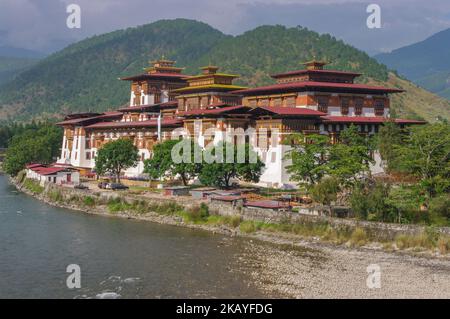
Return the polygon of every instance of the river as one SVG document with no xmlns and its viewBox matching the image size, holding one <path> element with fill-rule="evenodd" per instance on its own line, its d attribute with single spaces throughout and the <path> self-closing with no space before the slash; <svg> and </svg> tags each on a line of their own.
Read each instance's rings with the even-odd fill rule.
<svg viewBox="0 0 450 319">
<path fill-rule="evenodd" d="M 50 206 L 20 192 L 8 183 L 7 177 L 0 174 L 0 298 L 247 298 L 265 297 L 263 293 L 253 284 L 252 280 L 240 266 L 240 262 L 248 244 L 245 240 L 185 228 L 155 224 L 148 222 L 128 220 L 90 215 Z M 66 282 L 69 275 L 66 271 L 67 266 L 73 264 L 79 265 L 81 272 L 81 288 L 68 289 Z"/>
</svg>

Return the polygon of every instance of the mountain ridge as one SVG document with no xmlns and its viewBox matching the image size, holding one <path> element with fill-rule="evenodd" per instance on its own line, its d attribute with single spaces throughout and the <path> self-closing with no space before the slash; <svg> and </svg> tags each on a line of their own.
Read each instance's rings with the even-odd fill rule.
<svg viewBox="0 0 450 319">
<path fill-rule="evenodd" d="M 446 29 L 435 34 L 422 41 L 391 51 L 393 52 L 379 54 L 375 56 L 378 61 L 399 72 L 399 73 L 420 86 L 425 88 L 445 98 L 450 99 L 450 61 L 447 56 L 450 56 L 450 29 Z"/>
</svg>

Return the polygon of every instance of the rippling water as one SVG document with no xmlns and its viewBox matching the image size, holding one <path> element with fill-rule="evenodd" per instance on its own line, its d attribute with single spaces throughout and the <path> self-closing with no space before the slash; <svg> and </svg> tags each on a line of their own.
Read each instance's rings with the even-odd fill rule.
<svg viewBox="0 0 450 319">
<path fill-rule="evenodd" d="M 0 175 L 0 297 L 21 298 L 205 298 L 263 297 L 262 293 L 252 284 L 250 277 L 239 270 L 238 261 L 246 246 L 245 241 L 204 232 L 171 226 L 159 225 L 147 222 L 100 217 L 49 206 L 19 192 L 9 184 L 5 176 Z M 65 268 L 70 264 L 78 264 L 81 268 L 81 289 L 67 289 L 66 280 L 68 275 Z"/>
</svg>

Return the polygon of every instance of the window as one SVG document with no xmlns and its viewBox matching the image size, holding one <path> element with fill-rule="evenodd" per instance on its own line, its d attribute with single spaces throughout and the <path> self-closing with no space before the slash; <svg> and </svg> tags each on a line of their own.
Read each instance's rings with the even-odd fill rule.
<svg viewBox="0 0 450 319">
<path fill-rule="evenodd" d="M 89 139 L 86 139 L 85 143 L 85 147 L 86 149 L 90 149 L 92 147 L 90 146 L 91 144 Z"/>
<path fill-rule="evenodd" d="M 374 103 L 375 111 L 375 115 L 378 116 L 383 116 L 384 114 L 384 100 L 378 99 L 376 99 Z"/>
<path fill-rule="evenodd" d="M 341 114 L 344 115 L 348 115 L 349 111 L 349 105 L 350 99 L 347 97 L 342 97 L 341 100 Z"/>
<path fill-rule="evenodd" d="M 376 99 L 374 103 L 376 109 L 377 108 L 384 108 L 384 100 L 378 99 Z"/>
<path fill-rule="evenodd" d="M 90 160 L 91 158 L 91 153 L 90 152 L 86 152 L 86 160 Z"/>
<path fill-rule="evenodd" d="M 355 100 L 355 115 L 361 115 L 362 113 L 363 106 L 364 104 L 364 100 L 362 98 L 358 98 L 356 99 Z"/>
<path fill-rule="evenodd" d="M 328 111 L 328 106 L 329 100 L 328 96 L 319 96 L 318 99 L 318 110 L 322 112 L 327 113 Z"/>
</svg>

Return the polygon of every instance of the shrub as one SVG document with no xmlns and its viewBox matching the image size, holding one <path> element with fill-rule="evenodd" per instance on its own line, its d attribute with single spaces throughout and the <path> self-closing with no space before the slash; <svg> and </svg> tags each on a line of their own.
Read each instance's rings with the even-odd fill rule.
<svg viewBox="0 0 450 319">
<path fill-rule="evenodd" d="M 378 182 L 369 181 L 363 184 L 357 184 L 354 188 L 349 200 L 352 211 L 357 218 L 363 220 L 392 221 L 396 218 L 395 209 L 394 211 L 387 200 L 390 189 L 390 185 Z M 393 211 L 395 215 L 392 215 Z"/>
<path fill-rule="evenodd" d="M 242 219 L 240 215 L 234 215 L 232 216 L 226 216 L 225 223 L 230 226 L 235 228 L 239 226 L 241 223 Z"/>
<path fill-rule="evenodd" d="M 209 208 L 207 204 L 203 203 L 202 202 L 199 209 L 201 218 L 206 219 L 204 218 L 208 218 L 210 214 L 209 213 Z"/>
<path fill-rule="evenodd" d="M 433 220 L 440 224 L 449 224 L 450 218 L 450 194 L 444 194 L 439 196 L 432 199 L 429 204 L 429 212 Z"/>
<path fill-rule="evenodd" d="M 26 177 L 26 172 L 27 171 L 23 170 L 19 172 L 16 178 L 19 183 L 22 183 Z"/>
<path fill-rule="evenodd" d="M 365 230 L 361 228 L 356 228 L 351 235 L 350 239 L 350 243 L 353 245 L 358 246 L 362 246 L 366 244 L 368 240 L 368 238 L 367 234 Z"/>
<path fill-rule="evenodd" d="M 438 241 L 437 243 L 437 247 L 441 254 L 446 254 L 450 249 L 450 238 L 448 237 L 441 236 Z"/>
<path fill-rule="evenodd" d="M 51 201 L 56 202 L 61 202 L 65 199 L 64 198 L 61 192 L 56 190 L 57 191 L 52 191 L 48 193 L 48 197 L 49 197 Z"/>
<path fill-rule="evenodd" d="M 107 206 L 109 211 L 113 213 L 114 212 L 121 212 L 129 210 L 132 206 L 121 198 L 117 197 L 118 198 L 113 198 L 108 201 Z"/>
<path fill-rule="evenodd" d="M 244 233 L 252 233 L 256 231 L 257 230 L 254 222 L 252 221 L 245 221 L 241 223 L 239 227 L 240 227 L 240 231 Z"/>
<path fill-rule="evenodd" d="M 86 206 L 91 207 L 95 206 L 96 203 L 94 198 L 90 196 L 86 196 L 83 200 L 83 204 Z"/>
<path fill-rule="evenodd" d="M 325 205 L 329 205 L 337 199 L 337 195 L 340 190 L 339 183 L 338 179 L 330 177 L 322 179 L 319 183 L 310 188 L 310 195 L 313 200 L 318 203 Z"/>
<path fill-rule="evenodd" d="M 36 180 L 28 179 L 26 178 L 23 183 L 23 187 L 24 187 L 28 190 L 36 194 L 40 194 L 44 191 L 44 187 L 40 186 L 39 182 L 35 181 Z"/>
</svg>

